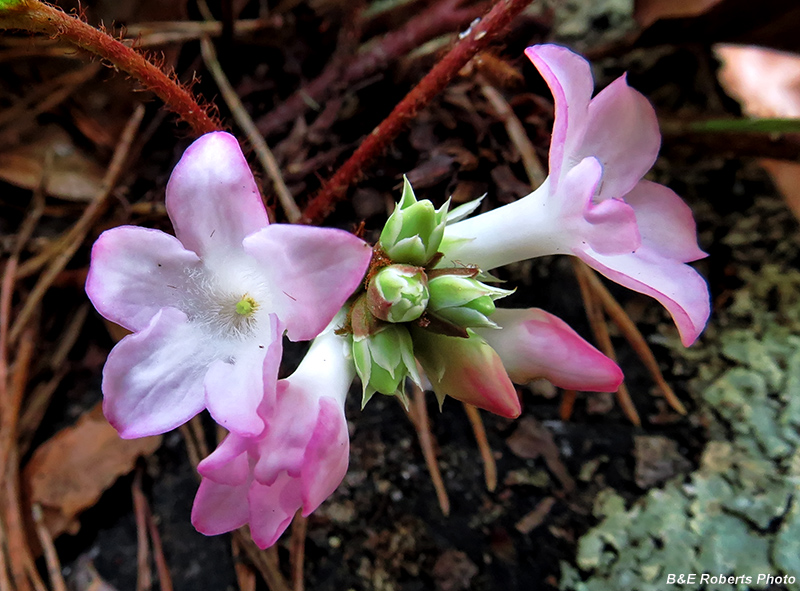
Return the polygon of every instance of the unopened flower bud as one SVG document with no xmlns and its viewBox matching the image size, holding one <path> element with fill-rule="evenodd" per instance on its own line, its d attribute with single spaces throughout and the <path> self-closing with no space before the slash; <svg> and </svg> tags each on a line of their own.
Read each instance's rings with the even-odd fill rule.
<svg viewBox="0 0 800 591">
<path fill-rule="evenodd" d="M 420 379 L 417 373 L 410 334 L 405 327 L 396 325 L 386 325 L 381 331 L 362 338 L 353 336 L 353 358 L 357 372 L 362 381 L 363 391 L 362 406 L 366 404 L 375 392 L 387 395 L 399 395 L 405 402 L 404 381 L 407 376 L 419 383 Z"/>
<path fill-rule="evenodd" d="M 450 274 L 443 274 L 429 280 L 429 289 L 430 295 L 428 311 L 443 320 L 460 327 L 497 327 L 488 317 L 495 311 L 494 300 L 511 294 L 514 290 L 506 290 L 490 286 L 472 277 Z"/>
<path fill-rule="evenodd" d="M 372 279 L 367 291 L 367 302 L 369 309 L 375 317 L 394 323 L 408 322 L 419 318 L 426 308 L 429 298 L 426 275 L 422 268 L 409 265 L 390 265 L 380 270 Z"/>
<path fill-rule="evenodd" d="M 404 176 L 404 186 L 401 199 L 386 223 L 379 239 L 379 243 L 384 252 L 395 262 L 421 266 L 426 265 L 437 253 L 444 234 L 449 202 L 444 204 L 439 210 L 435 210 L 433 204 L 428 200 L 417 201 L 409 181 Z"/>
</svg>

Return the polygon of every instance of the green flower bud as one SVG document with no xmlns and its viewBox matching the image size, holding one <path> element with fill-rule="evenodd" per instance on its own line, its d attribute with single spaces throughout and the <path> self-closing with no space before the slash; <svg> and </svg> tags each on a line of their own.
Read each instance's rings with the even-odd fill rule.
<svg viewBox="0 0 800 591">
<path fill-rule="evenodd" d="M 441 274 L 429 280 L 429 287 L 430 297 L 428 307 L 428 311 L 443 320 L 460 327 L 496 327 L 497 325 L 488 318 L 495 310 L 494 300 L 510 295 L 514 290 L 506 290 L 490 286 L 477 280 L 473 277 L 453 274 Z"/>
<path fill-rule="evenodd" d="M 362 338 L 354 336 L 352 350 L 356 371 L 361 379 L 363 388 L 362 408 L 376 392 L 387 395 L 400 395 L 405 404 L 404 381 L 407 376 L 420 383 L 413 352 L 413 347 L 410 334 L 406 328 L 398 325 L 386 325 L 381 331 Z"/>
<path fill-rule="evenodd" d="M 374 316 L 383 320 L 394 323 L 408 322 L 419 318 L 427 306 L 429 297 L 426 274 L 421 268 L 408 265 L 390 265 L 380 270 L 372 279 L 367 290 L 367 305 Z"/>
<path fill-rule="evenodd" d="M 396 262 L 420 266 L 426 265 L 438 252 L 444 233 L 449 202 L 445 204 L 437 211 L 429 200 L 417 201 L 408 179 L 404 177 L 404 186 L 401 199 L 383 229 L 379 241 L 380 246 L 390 259 Z"/>
</svg>

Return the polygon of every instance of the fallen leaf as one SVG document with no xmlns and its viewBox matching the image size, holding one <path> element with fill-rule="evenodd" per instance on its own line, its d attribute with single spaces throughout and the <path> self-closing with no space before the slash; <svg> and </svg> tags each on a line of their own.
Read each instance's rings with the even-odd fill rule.
<svg viewBox="0 0 800 591">
<path fill-rule="evenodd" d="M 634 440 L 635 472 L 635 482 L 641 489 L 648 489 L 669 479 L 679 473 L 687 471 L 691 468 L 691 463 L 679 453 L 677 444 L 674 440 L 661 436 L 635 436 Z"/>
<path fill-rule="evenodd" d="M 515 529 L 521 533 L 528 534 L 543 523 L 545 519 L 552 509 L 556 502 L 555 497 L 546 497 L 537 504 L 535 508 L 520 519 L 515 525 Z"/>
<path fill-rule="evenodd" d="M 743 112 L 751 117 L 762 118 L 778 117 L 787 118 L 800 117 L 800 55 L 761 47 L 719 44 L 714 46 L 715 54 L 722 64 L 718 74 L 719 81 L 727 93 L 741 104 Z"/>
<path fill-rule="evenodd" d="M 118 478 L 132 470 L 138 457 L 151 454 L 160 446 L 161 436 L 123 440 L 106 420 L 99 404 L 81 416 L 75 424 L 60 431 L 37 448 L 24 470 L 23 477 L 31 504 L 37 503 L 42 506 L 45 524 L 53 538 L 68 530 L 74 532 L 74 520 L 79 513 L 95 504 L 105 490 L 111 486 Z"/>
<path fill-rule="evenodd" d="M 67 133 L 60 127 L 53 125 L 37 129 L 36 139 L 28 143 L 22 143 L 0 153 L 0 179 L 19 187 L 31 190 L 40 188 L 45 174 L 44 190 L 48 195 L 72 201 L 89 201 L 100 191 L 104 174 L 103 168 L 76 147 Z"/>
<path fill-rule="evenodd" d="M 762 159 L 758 162 L 768 173 L 776 187 L 783 196 L 787 204 L 790 208 L 797 219 L 800 220 L 800 163 L 771 159 Z"/>
<path fill-rule="evenodd" d="M 634 10 L 634 18 L 641 27 L 645 28 L 657 21 L 662 19 L 679 18 L 698 16 L 707 12 L 721 1 L 719 0 L 636 0 Z"/>
<path fill-rule="evenodd" d="M 722 65 L 718 75 L 720 83 L 729 95 L 740 103 L 745 114 L 758 118 L 800 118 L 800 55 L 761 47 L 720 44 L 713 48 Z M 797 219 L 800 219 L 800 166 L 795 162 L 770 159 L 762 159 L 760 163 L 768 173 Z"/>
<path fill-rule="evenodd" d="M 532 417 L 528 416 L 520 419 L 514 432 L 506 439 L 506 443 L 514 454 L 521 458 L 532 459 L 543 457 L 548 468 L 558 479 L 566 491 L 574 490 L 575 485 L 574 481 L 560 458 L 560 453 L 553 439 L 551 432 Z"/>
</svg>

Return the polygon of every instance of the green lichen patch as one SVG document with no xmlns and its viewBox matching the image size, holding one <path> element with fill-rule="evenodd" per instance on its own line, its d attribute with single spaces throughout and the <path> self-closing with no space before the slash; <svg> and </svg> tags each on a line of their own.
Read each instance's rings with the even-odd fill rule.
<svg viewBox="0 0 800 591">
<path fill-rule="evenodd" d="M 751 583 L 669 585 L 675 589 L 705 589 L 711 591 L 766 588 L 756 579 L 759 573 L 800 576 L 800 347 L 800 271 L 774 266 L 763 267 L 758 273 L 741 270 L 748 283 L 737 292 L 724 320 L 725 328 L 713 331 L 700 351 L 690 351 L 691 362 L 702 367 L 690 386 L 696 398 L 700 421 L 708 427 L 709 440 L 702 454 L 700 467 L 687 477 L 675 477 L 626 508 L 623 498 L 609 490 L 598 497 L 594 512 L 601 522 L 580 539 L 575 565 L 562 563 L 561 590 L 589 591 L 613 589 L 664 590 L 670 573 L 709 573 L 713 575 L 752 576 Z M 800 582 L 784 585 L 791 590 L 800 589 Z"/>
</svg>

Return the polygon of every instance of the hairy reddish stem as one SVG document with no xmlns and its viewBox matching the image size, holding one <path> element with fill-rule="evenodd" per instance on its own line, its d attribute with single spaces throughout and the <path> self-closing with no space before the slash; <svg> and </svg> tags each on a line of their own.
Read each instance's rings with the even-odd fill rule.
<svg viewBox="0 0 800 591">
<path fill-rule="evenodd" d="M 186 88 L 182 87 L 174 78 L 165 73 L 139 53 L 106 33 L 91 26 L 75 16 L 69 15 L 55 7 L 36 0 L 0 0 L 0 28 L 19 29 L 46 34 L 55 38 L 62 38 L 83 49 L 99 56 L 131 76 L 154 93 L 164 102 L 166 107 L 175 113 L 189 125 L 197 135 L 222 129 L 219 124 Z"/>
<path fill-rule="evenodd" d="M 287 100 L 259 119 L 256 123 L 259 130 L 265 136 L 280 130 L 293 121 L 309 109 L 309 98 L 318 103 L 323 103 L 338 90 L 346 89 L 353 84 L 370 76 L 383 68 L 398 56 L 403 56 L 431 39 L 464 26 L 483 13 L 484 8 L 480 6 L 458 7 L 464 0 L 447 0 L 435 4 L 425 11 L 408 21 L 401 29 L 387 34 L 369 50 L 356 56 L 349 65 L 344 66 L 339 59 L 334 59 L 318 77 L 292 95 Z"/>
<path fill-rule="evenodd" d="M 319 224 L 345 196 L 349 187 L 361 177 L 365 168 L 389 145 L 422 108 L 444 89 L 457 72 L 474 56 L 502 33 L 506 26 L 533 0 L 498 0 L 486 16 L 469 30 L 440 62 L 408 93 L 383 122 L 376 127 L 353 154 L 325 184 L 307 206 L 300 221 L 309 224 Z"/>
</svg>

